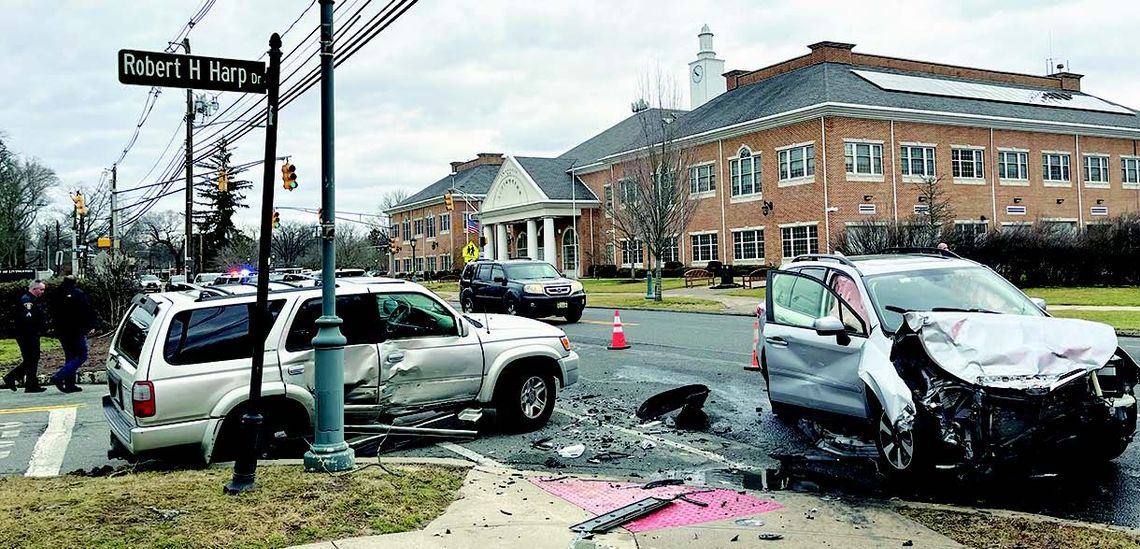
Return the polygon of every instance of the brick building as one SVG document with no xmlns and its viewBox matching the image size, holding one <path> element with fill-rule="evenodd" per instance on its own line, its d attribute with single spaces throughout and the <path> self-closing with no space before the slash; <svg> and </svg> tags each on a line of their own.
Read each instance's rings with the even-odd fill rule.
<svg viewBox="0 0 1140 549">
<path fill-rule="evenodd" d="M 492 257 L 544 257 L 564 271 L 582 273 L 589 264 L 648 265 L 649 259 L 637 244 L 619 241 L 609 215 L 623 162 L 644 152 L 643 122 L 667 123 L 694 158 L 686 174 L 696 206 L 694 218 L 665 259 L 700 266 L 713 259 L 736 265 L 777 263 L 792 255 L 831 250 L 838 234 L 876 222 L 904 222 L 925 209 L 918 185 L 927 178 L 937 178 L 953 210 L 955 229 L 973 233 L 1043 222 L 1080 231 L 1120 214 L 1140 211 L 1140 119 L 1136 111 L 1081 92 L 1081 75 L 1065 72 L 1041 76 L 938 64 L 854 52 L 852 43 L 823 42 L 811 45 L 809 54 L 753 71 L 732 70 L 710 83 L 724 68 L 712 50 L 712 35 L 705 27 L 700 36 L 701 51 L 690 67 L 693 111 L 645 109 L 554 159 L 507 157 L 489 183 L 481 217 Z"/>
</svg>

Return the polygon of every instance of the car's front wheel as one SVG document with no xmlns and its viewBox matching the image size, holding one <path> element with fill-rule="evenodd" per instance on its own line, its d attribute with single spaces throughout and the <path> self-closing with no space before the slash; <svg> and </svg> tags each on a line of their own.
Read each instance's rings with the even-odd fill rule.
<svg viewBox="0 0 1140 549">
<path fill-rule="evenodd" d="M 916 417 L 911 428 L 905 431 L 899 430 L 886 412 L 878 409 L 874 428 L 874 437 L 884 472 L 888 477 L 899 478 L 908 478 L 922 474 L 932 462 L 929 453 L 933 447 L 932 440 L 924 439 L 923 422 L 921 417 Z"/>
<path fill-rule="evenodd" d="M 538 372 L 515 371 L 510 373 L 502 381 L 495 394 L 495 403 L 496 413 L 503 429 L 512 432 L 529 432 L 539 429 L 547 423 L 553 412 L 556 394 L 555 380 L 551 375 Z"/>
<path fill-rule="evenodd" d="M 505 300 L 504 307 L 504 312 L 508 315 L 515 316 L 519 314 L 518 303 L 514 298 L 509 297 Z"/>
<path fill-rule="evenodd" d="M 577 310 L 572 310 L 564 317 L 567 321 L 571 323 L 575 323 L 579 321 L 583 314 L 583 309 L 575 309 Z"/>
<path fill-rule="evenodd" d="M 468 313 L 474 313 L 479 312 L 476 307 L 474 299 L 474 295 L 470 292 L 467 292 L 461 299 L 461 307 L 463 312 Z"/>
</svg>

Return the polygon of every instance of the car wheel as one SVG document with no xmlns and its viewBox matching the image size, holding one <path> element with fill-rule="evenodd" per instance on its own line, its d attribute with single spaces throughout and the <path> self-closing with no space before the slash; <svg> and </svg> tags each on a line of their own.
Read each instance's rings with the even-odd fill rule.
<svg viewBox="0 0 1140 549">
<path fill-rule="evenodd" d="M 471 293 L 467 293 L 461 300 L 462 311 L 466 313 L 474 313 L 478 312 L 474 301 L 474 297 Z"/>
<path fill-rule="evenodd" d="M 567 321 L 571 323 L 575 323 L 579 321 L 584 313 L 582 309 L 577 310 L 573 310 L 568 314 L 564 317 Z"/>
<path fill-rule="evenodd" d="M 529 432 L 539 429 L 547 423 L 553 412 L 556 394 L 556 387 L 554 378 L 548 374 L 518 371 L 508 374 L 496 391 L 495 402 L 496 413 L 503 429 L 512 432 Z"/>
<path fill-rule="evenodd" d="M 508 298 L 505 302 L 504 306 L 504 310 L 505 314 L 515 316 L 519 314 L 518 308 L 518 304 L 516 300 L 512 298 Z"/>
<path fill-rule="evenodd" d="M 877 414 L 874 426 L 874 436 L 883 470 L 887 477 L 904 478 L 916 476 L 925 471 L 930 460 L 927 454 L 933 446 L 930 441 L 924 438 L 923 422 L 921 417 L 916 417 L 912 428 L 905 432 L 899 432 L 885 412 L 876 407 Z"/>
</svg>

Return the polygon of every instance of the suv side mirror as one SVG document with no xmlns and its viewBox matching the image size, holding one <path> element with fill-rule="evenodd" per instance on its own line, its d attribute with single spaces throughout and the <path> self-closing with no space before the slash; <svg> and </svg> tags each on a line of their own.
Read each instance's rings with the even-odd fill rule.
<svg viewBox="0 0 1140 549">
<path fill-rule="evenodd" d="M 1047 303 L 1044 298 L 1040 298 L 1030 297 L 1031 302 L 1039 309 L 1043 312 L 1047 310 Z"/>
<path fill-rule="evenodd" d="M 846 328 L 840 319 L 832 316 L 819 318 L 814 321 L 813 327 L 817 334 L 821 336 L 836 336 L 837 342 L 841 345 L 847 345 L 850 341 Z"/>
<path fill-rule="evenodd" d="M 502 277 L 494 277 L 492 282 L 504 285 L 506 284 L 506 279 Z"/>
</svg>

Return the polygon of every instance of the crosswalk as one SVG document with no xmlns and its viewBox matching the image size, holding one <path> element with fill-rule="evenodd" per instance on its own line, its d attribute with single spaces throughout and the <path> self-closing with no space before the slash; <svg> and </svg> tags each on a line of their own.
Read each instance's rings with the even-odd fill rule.
<svg viewBox="0 0 1140 549">
<path fill-rule="evenodd" d="M 21 474 L 31 477 L 52 477 L 60 474 L 76 420 L 79 404 L 0 409 L 0 469 L 7 474 Z M 42 418 L 45 411 L 47 415 L 46 425 Z M 22 460 L 27 460 L 26 468 L 21 464 Z M 30 440 L 35 437 L 34 446 Z"/>
</svg>

